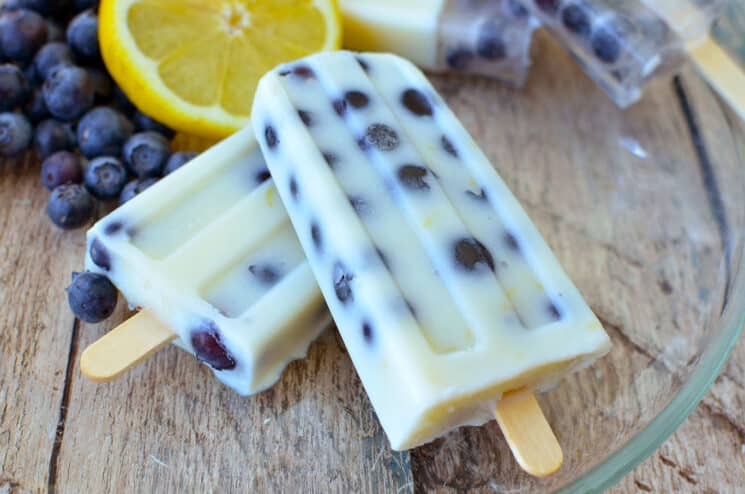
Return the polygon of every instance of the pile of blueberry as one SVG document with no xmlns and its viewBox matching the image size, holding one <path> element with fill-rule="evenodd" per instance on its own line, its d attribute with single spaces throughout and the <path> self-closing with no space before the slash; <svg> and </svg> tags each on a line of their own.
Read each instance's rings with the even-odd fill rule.
<svg viewBox="0 0 745 494">
<path fill-rule="evenodd" d="M 47 212 L 53 223 L 64 229 L 75 229 L 88 224 L 95 214 L 97 200 L 125 202 L 195 156 L 193 152 L 171 153 L 169 144 L 174 132 L 136 109 L 123 92 L 113 83 L 102 61 L 98 40 L 97 0 L 6 0 L 0 8 L 0 158 L 18 156 L 32 147 L 42 161 L 41 182 L 51 191 Z"/>
</svg>

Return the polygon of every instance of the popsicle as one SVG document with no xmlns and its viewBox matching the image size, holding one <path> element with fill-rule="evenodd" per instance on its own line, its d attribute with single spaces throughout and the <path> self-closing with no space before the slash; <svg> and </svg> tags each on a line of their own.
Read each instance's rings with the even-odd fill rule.
<svg viewBox="0 0 745 494">
<path fill-rule="evenodd" d="M 340 4 L 344 25 L 344 46 L 354 50 L 392 52 L 408 58 L 421 67 L 434 72 L 452 71 L 473 73 L 501 80 L 515 86 L 520 86 L 525 79 L 530 63 L 530 51 L 532 35 L 538 23 L 521 4 L 514 0 L 341 0 Z"/>
<path fill-rule="evenodd" d="M 330 320 L 323 299 L 272 182 L 252 130 L 248 128 L 219 143 L 98 222 L 89 230 L 86 269 L 107 275 L 132 306 L 143 311 L 87 349 L 81 359 L 82 370 L 93 378 L 106 379 L 106 368 L 132 355 L 144 356 L 170 340 L 210 366 L 218 379 L 245 396 L 273 385 L 288 362 L 304 356 L 310 344 Z"/>
<path fill-rule="evenodd" d="M 323 53 L 276 68 L 260 81 L 251 119 L 270 171 L 339 330 L 393 449 L 413 448 L 462 425 L 477 425 L 493 419 L 503 394 L 550 389 L 566 375 L 587 366 L 610 350 L 610 339 L 533 224 L 480 149 L 420 71 L 408 61 L 391 54 Z"/>
<path fill-rule="evenodd" d="M 628 107 L 641 97 L 644 84 L 656 75 L 674 70 L 685 59 L 688 51 L 706 41 L 712 22 L 721 11 L 724 0 L 520 0 L 545 26 L 559 42 L 567 48 L 588 73 L 612 98 L 620 107 Z"/>
</svg>

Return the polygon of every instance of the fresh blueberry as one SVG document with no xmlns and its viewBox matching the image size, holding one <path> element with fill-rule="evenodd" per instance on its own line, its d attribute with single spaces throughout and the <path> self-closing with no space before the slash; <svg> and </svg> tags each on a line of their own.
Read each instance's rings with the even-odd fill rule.
<svg viewBox="0 0 745 494">
<path fill-rule="evenodd" d="M 621 52 L 621 46 L 619 42 L 617 34 L 609 27 L 601 26 L 593 31 L 591 39 L 591 46 L 596 57 L 605 63 L 612 64 L 618 60 Z"/>
<path fill-rule="evenodd" d="M 113 84 L 112 80 L 106 72 L 98 68 L 93 67 L 87 69 L 93 81 L 95 98 L 96 104 L 110 100 L 113 92 Z"/>
<path fill-rule="evenodd" d="M 132 117 L 137 110 L 133 103 L 129 99 L 119 86 L 115 86 L 113 90 L 112 106 L 123 114 L 128 117 Z"/>
<path fill-rule="evenodd" d="M 8 64 L 2 64 L 0 67 L 0 112 L 4 112 L 12 110 L 17 107 L 23 105 L 29 95 L 29 85 L 27 79 L 22 72 L 16 65 Z"/>
<path fill-rule="evenodd" d="M 85 69 L 70 65 L 57 65 L 50 72 L 43 86 L 43 91 L 45 102 L 50 113 L 56 118 L 66 121 L 71 121 L 77 119 L 93 105 L 95 96 L 95 88 L 93 80 Z"/>
<path fill-rule="evenodd" d="M 67 28 L 66 34 L 67 42 L 74 53 L 82 60 L 88 62 L 95 62 L 99 61 L 101 57 L 98 39 L 98 15 L 91 9 L 82 12 L 75 17 L 70 23 Z"/>
<path fill-rule="evenodd" d="M 123 152 L 124 161 L 130 170 L 136 175 L 141 178 L 159 176 L 163 173 L 163 168 L 170 155 L 170 148 L 168 140 L 160 134 L 152 131 L 147 131 L 136 134 L 129 138 L 124 145 Z"/>
<path fill-rule="evenodd" d="M 581 5 L 577 4 L 571 4 L 564 8 L 561 15 L 564 26 L 571 32 L 583 37 L 589 36 L 591 29 L 591 23 L 589 15 Z"/>
<path fill-rule="evenodd" d="M 6 59 L 24 64 L 30 61 L 39 48 L 47 41 L 47 25 L 44 19 L 36 12 L 24 9 L 6 11 L 0 17 L 0 53 L 4 54 Z"/>
<path fill-rule="evenodd" d="M 505 43 L 501 36 L 500 27 L 496 22 L 487 22 L 482 28 L 479 34 L 476 51 L 479 56 L 486 59 L 494 61 L 504 59 L 507 52 Z"/>
<path fill-rule="evenodd" d="M 32 133 L 32 128 L 25 116 L 15 113 L 0 113 L 0 156 L 14 156 L 22 152 L 27 149 L 31 141 Z"/>
<path fill-rule="evenodd" d="M 96 273 L 84 272 L 74 276 L 72 283 L 67 289 L 69 306 L 77 318 L 89 323 L 98 323 L 111 316 L 116 306 L 118 294 L 116 289 L 106 276 Z"/>
<path fill-rule="evenodd" d="M 139 111 L 136 111 L 133 117 L 133 121 L 137 130 L 140 131 L 154 131 L 164 136 L 168 139 L 170 139 L 176 134 L 173 130 L 152 118 L 145 114 Z"/>
<path fill-rule="evenodd" d="M 123 188 L 127 181 L 127 172 L 123 164 L 117 159 L 113 157 L 102 156 L 94 159 L 89 163 L 84 175 L 84 183 L 90 193 L 95 197 L 99 199 L 105 200 L 117 198 L 121 193 Z"/>
<path fill-rule="evenodd" d="M 45 119 L 50 117 L 48 110 L 44 101 L 43 94 L 41 88 L 34 88 L 24 108 L 24 112 L 30 121 L 35 124 Z"/>
<path fill-rule="evenodd" d="M 75 148 L 76 142 L 75 135 L 70 125 L 53 119 L 49 119 L 43 121 L 37 125 L 34 137 L 34 147 L 39 157 L 43 159 L 58 151 L 64 150 L 71 151 Z"/>
<path fill-rule="evenodd" d="M 85 114 L 80 121 L 77 128 L 77 137 L 80 150 L 83 155 L 90 159 L 103 155 L 114 156 L 119 156 L 123 145 L 132 134 L 134 125 L 122 114 L 110 107 L 103 106 L 94 108 Z"/>
<path fill-rule="evenodd" d="M 199 154 L 196 152 L 188 152 L 182 151 L 174 153 L 169 157 L 167 161 L 163 172 L 164 176 L 169 174 L 178 169 L 197 156 Z"/>
<path fill-rule="evenodd" d="M 197 328 L 191 331 L 191 343 L 196 357 L 201 361 L 209 365 L 216 370 L 229 370 L 236 367 L 236 362 L 221 340 L 220 331 L 213 321 L 209 321 L 204 323 Z"/>
<path fill-rule="evenodd" d="M 53 68 L 61 64 L 74 65 L 75 61 L 74 56 L 68 45 L 62 42 L 52 42 L 44 45 L 35 55 L 33 62 L 37 77 L 43 82 L 49 76 Z"/>
<path fill-rule="evenodd" d="M 59 151 L 47 157 L 42 163 L 41 172 L 41 182 L 47 189 L 52 190 L 63 184 L 78 183 L 82 183 L 83 172 L 80 159 L 77 155 L 67 151 Z"/>
<path fill-rule="evenodd" d="M 140 180 L 136 179 L 129 182 L 124 186 L 120 195 L 120 204 L 124 204 L 151 186 L 158 182 L 158 178 L 145 178 L 147 179 Z"/>
<path fill-rule="evenodd" d="M 47 207 L 47 213 L 54 224 L 64 229 L 75 229 L 84 226 L 92 219 L 95 208 L 95 202 L 93 198 L 83 186 L 79 184 L 64 184 L 55 188 L 50 195 Z"/>
</svg>

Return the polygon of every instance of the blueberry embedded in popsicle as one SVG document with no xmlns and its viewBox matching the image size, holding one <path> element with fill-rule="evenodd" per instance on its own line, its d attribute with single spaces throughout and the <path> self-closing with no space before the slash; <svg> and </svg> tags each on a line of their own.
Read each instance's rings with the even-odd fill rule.
<svg viewBox="0 0 745 494">
<path fill-rule="evenodd" d="M 516 236 L 511 232 L 505 232 L 503 238 L 506 245 L 510 251 L 518 253 L 522 250 Z"/>
<path fill-rule="evenodd" d="M 320 227 L 315 221 L 311 223 L 310 233 L 311 231 L 311 238 L 316 249 L 320 253 L 323 249 L 323 239 Z"/>
<path fill-rule="evenodd" d="M 270 179 L 271 175 L 268 169 L 264 168 L 263 168 L 255 174 L 255 179 L 257 184 L 260 184 Z"/>
<path fill-rule="evenodd" d="M 276 131 L 272 125 L 266 124 L 264 134 L 265 141 L 267 145 L 270 149 L 274 149 L 278 145 L 279 141 Z"/>
<path fill-rule="evenodd" d="M 554 320 L 557 321 L 561 319 L 562 315 L 561 311 L 557 305 L 553 302 L 549 300 L 549 301 L 546 308 L 549 316 Z"/>
<path fill-rule="evenodd" d="M 297 113 L 299 117 L 305 126 L 309 126 L 311 125 L 313 121 L 311 113 L 307 111 L 299 109 Z"/>
<path fill-rule="evenodd" d="M 501 60 L 505 58 L 507 54 L 507 49 L 500 32 L 500 26 L 494 22 L 487 22 L 482 28 L 478 36 L 476 51 L 479 56 L 486 59 L 494 61 Z"/>
<path fill-rule="evenodd" d="M 92 261 L 98 266 L 107 271 L 110 271 L 111 267 L 111 257 L 108 251 L 98 238 L 94 238 L 92 242 L 89 250 Z"/>
<path fill-rule="evenodd" d="M 306 65 L 296 65 L 296 66 L 282 70 L 279 73 L 280 76 L 285 76 L 292 75 L 301 79 L 307 79 L 314 78 L 315 74 L 311 68 Z"/>
<path fill-rule="evenodd" d="M 219 329 L 213 321 L 207 321 L 191 332 L 191 343 L 196 356 L 201 361 L 209 365 L 216 370 L 227 370 L 234 369 L 237 365 L 235 359 L 226 348 L 221 340 Z"/>
<path fill-rule="evenodd" d="M 371 145 L 382 151 L 391 151 L 397 148 L 400 143 L 400 138 L 397 132 L 388 125 L 380 123 L 374 123 L 369 126 L 363 139 L 366 149 Z"/>
<path fill-rule="evenodd" d="M 563 25 L 571 32 L 582 37 L 589 37 L 591 30 L 591 21 L 589 16 L 585 9 L 578 4 L 570 4 L 563 9 L 561 16 Z"/>
<path fill-rule="evenodd" d="M 397 172 L 398 180 L 407 188 L 413 190 L 429 190 L 431 186 L 427 183 L 426 178 L 428 172 L 427 168 L 418 165 L 410 164 L 400 166 Z"/>
<path fill-rule="evenodd" d="M 362 334 L 364 339 L 366 343 L 371 344 L 373 339 L 373 333 L 372 326 L 369 321 L 364 321 L 362 325 Z"/>
<path fill-rule="evenodd" d="M 471 237 L 459 239 L 454 246 L 454 256 L 457 265 L 469 271 L 475 271 L 481 266 L 487 266 L 491 271 L 495 271 L 495 266 L 493 258 L 491 254 L 485 246 L 485 245 L 475 238 Z"/>
<path fill-rule="evenodd" d="M 355 90 L 351 90 L 346 92 L 344 96 L 344 100 L 347 104 L 353 108 L 357 109 L 361 109 L 365 107 L 369 104 L 370 100 L 368 96 L 364 93 L 360 91 Z"/>
<path fill-rule="evenodd" d="M 593 31 L 591 38 L 591 46 L 596 57 L 604 63 L 611 64 L 615 63 L 618 59 L 621 52 L 621 46 L 618 40 L 617 34 L 609 26 L 601 26 Z"/>
<path fill-rule="evenodd" d="M 338 299 L 343 305 L 353 301 L 353 293 L 350 284 L 354 277 L 340 261 L 338 261 L 333 265 L 332 276 L 332 280 L 334 287 L 335 293 Z"/>
<path fill-rule="evenodd" d="M 481 189 L 479 193 L 473 192 L 475 191 L 468 190 L 464 193 L 470 197 L 476 200 L 481 201 L 487 201 L 487 195 L 485 190 Z"/>
<path fill-rule="evenodd" d="M 281 273 L 278 267 L 268 264 L 253 264 L 248 267 L 249 272 L 254 276 L 262 283 L 270 286 L 275 284 L 281 277 Z"/>
<path fill-rule="evenodd" d="M 297 181 L 294 176 L 291 176 L 289 182 L 289 190 L 291 195 L 294 200 L 297 200 L 299 193 L 299 189 Z"/>
<path fill-rule="evenodd" d="M 105 234 L 110 235 L 114 235 L 120 231 L 121 231 L 124 225 L 121 221 L 113 221 L 105 226 L 104 231 Z"/>
<path fill-rule="evenodd" d="M 456 158 L 459 156 L 457 149 L 454 146 L 451 140 L 447 136 L 443 135 L 440 140 L 441 146 L 447 153 Z"/>
<path fill-rule="evenodd" d="M 433 116 L 433 109 L 426 95 L 420 90 L 409 88 L 402 93 L 401 100 L 402 104 L 411 112 L 415 115 L 420 116 Z"/>
</svg>

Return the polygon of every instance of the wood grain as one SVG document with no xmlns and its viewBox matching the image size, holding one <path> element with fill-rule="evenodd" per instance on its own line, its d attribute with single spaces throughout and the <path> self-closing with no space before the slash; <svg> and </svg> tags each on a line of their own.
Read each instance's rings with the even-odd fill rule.
<svg viewBox="0 0 745 494">
<path fill-rule="evenodd" d="M 535 480 L 520 472 L 494 422 L 480 428 L 465 428 L 410 453 L 392 453 L 340 340 L 331 328 L 311 348 L 309 358 L 292 364 L 275 387 L 252 398 L 241 398 L 224 387 L 189 355 L 169 347 L 118 381 L 98 386 L 79 375 L 80 350 L 128 316 L 124 303 L 106 324 L 76 326 L 66 304 L 64 290 L 71 271 L 83 266 L 83 232 L 61 233 L 50 226 L 43 213 L 47 194 L 37 182 L 38 163 L 31 159 L 0 163 L 0 299 L 5 309 L 0 317 L 0 492 L 172 492 L 503 492 L 516 484 L 524 492 L 554 488 L 597 463 L 666 405 L 667 396 L 679 389 L 696 364 L 695 356 L 709 342 L 703 328 L 713 323 L 725 298 L 728 266 L 741 261 L 728 254 L 741 251 L 745 209 L 741 163 L 745 162 L 745 131 L 733 141 L 730 128 L 740 125 L 688 68 L 674 84 L 667 80 L 655 84 L 643 102 L 624 113 L 615 108 L 555 44 L 540 36 L 536 64 L 524 92 L 517 93 L 480 78 L 437 77 L 433 80 L 501 173 L 606 326 L 615 344 L 613 352 L 598 365 L 569 379 L 539 399 L 565 450 L 565 466 L 551 479 Z M 741 342 L 701 406 L 662 448 L 620 482 L 611 492 L 736 492 L 745 477 L 745 344 Z M 683 101 L 693 113 L 699 134 L 694 137 Z M 586 402 L 598 413 L 566 413 L 586 409 Z"/>
</svg>

